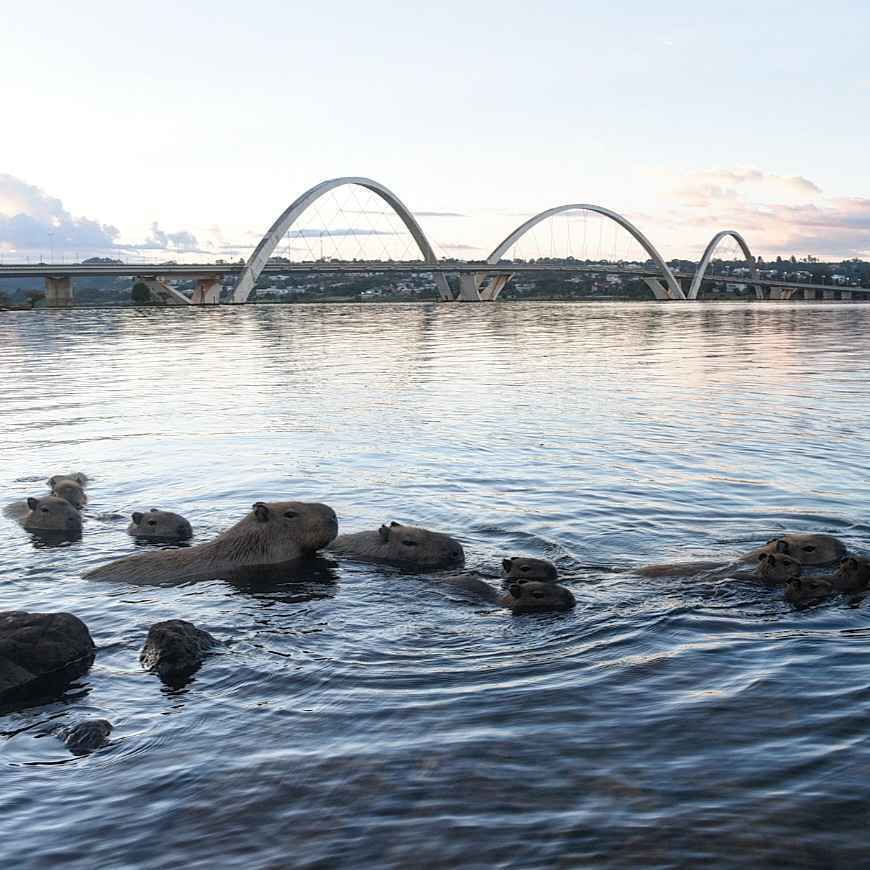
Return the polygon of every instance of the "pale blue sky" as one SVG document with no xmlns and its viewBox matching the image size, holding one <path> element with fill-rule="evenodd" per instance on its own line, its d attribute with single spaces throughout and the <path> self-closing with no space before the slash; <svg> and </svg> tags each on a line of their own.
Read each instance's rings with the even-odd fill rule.
<svg viewBox="0 0 870 870">
<path fill-rule="evenodd" d="M 424 8 L 383 2 L 296 5 L 276 2 L 20 3 L 9 0 L 0 42 L 3 124 L 0 140 L 0 182 L 0 217 L 32 213 L 39 235 L 39 211 L 55 213 L 19 180 L 61 200 L 72 221 L 83 216 L 118 228 L 117 241 L 141 244 L 156 221 L 163 232 L 190 232 L 204 243 L 243 242 L 268 225 L 292 198 L 321 179 L 342 175 L 370 175 L 391 187 L 413 210 L 461 212 L 466 218 L 421 220 L 442 249 L 459 242 L 489 249 L 525 214 L 570 201 L 596 202 L 633 216 L 667 256 L 695 254 L 724 222 L 744 231 L 759 253 L 870 254 L 870 173 L 866 167 L 870 124 L 870 5 L 857 2 L 735 2 L 714 7 L 696 2 L 444 2 Z M 0 219 L 0 247 L 11 248 L 10 236 Z"/>
</svg>

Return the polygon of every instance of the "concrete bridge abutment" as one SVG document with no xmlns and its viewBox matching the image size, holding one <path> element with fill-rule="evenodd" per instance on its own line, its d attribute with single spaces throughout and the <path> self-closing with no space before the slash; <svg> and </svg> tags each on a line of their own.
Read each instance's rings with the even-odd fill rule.
<svg viewBox="0 0 870 870">
<path fill-rule="evenodd" d="M 70 307 L 73 303 L 73 297 L 72 282 L 70 276 L 46 276 L 44 279 L 46 291 L 46 305 L 49 307 Z"/>
</svg>

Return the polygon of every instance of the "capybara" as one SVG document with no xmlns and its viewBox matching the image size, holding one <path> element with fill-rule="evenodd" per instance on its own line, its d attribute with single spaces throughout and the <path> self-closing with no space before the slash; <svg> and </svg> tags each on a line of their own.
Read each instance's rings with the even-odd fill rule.
<svg viewBox="0 0 870 870">
<path fill-rule="evenodd" d="M 78 509 L 82 509 L 87 504 L 88 500 L 87 496 L 84 490 L 84 486 L 77 478 L 69 477 L 53 476 L 48 482 L 51 488 L 51 494 L 64 499 Z"/>
<path fill-rule="evenodd" d="M 322 548 L 336 537 L 338 525 L 334 511 L 325 504 L 289 501 L 268 503 L 256 502 L 244 518 L 209 542 L 186 548 L 157 550 L 126 557 L 87 572 L 84 576 L 90 579 L 106 579 L 141 584 L 159 584 L 216 578 L 241 567 L 275 564 L 297 560 Z"/>
<path fill-rule="evenodd" d="M 788 602 L 796 605 L 813 603 L 822 600 L 832 594 L 833 588 L 831 582 L 819 577 L 810 577 L 808 578 L 796 578 L 789 580 L 785 587 L 784 598 Z"/>
<path fill-rule="evenodd" d="M 451 586 L 476 595 L 492 603 L 510 610 L 515 614 L 567 610 L 575 606 L 576 602 L 572 593 L 564 587 L 550 581 L 525 580 L 512 582 L 506 591 L 498 590 L 485 581 L 482 576 L 475 573 L 442 576 L 437 578 L 438 583 Z"/>
<path fill-rule="evenodd" d="M 18 521 L 28 530 L 42 532 L 53 532 L 74 535 L 82 531 L 82 519 L 79 511 L 64 499 L 56 496 L 43 496 L 41 497 L 28 497 L 25 501 L 13 503 L 4 510 L 5 514 Z"/>
<path fill-rule="evenodd" d="M 870 559 L 860 556 L 850 556 L 842 560 L 832 579 L 833 586 L 837 591 L 847 593 L 856 593 L 866 591 L 870 585 Z"/>
<path fill-rule="evenodd" d="M 409 571 L 416 572 L 463 566 L 465 557 L 463 549 L 459 542 L 447 535 L 422 528 L 392 522 L 388 525 L 382 525 L 377 531 L 366 531 L 338 536 L 330 547 L 330 551 L 361 561 L 387 564 Z"/>
<path fill-rule="evenodd" d="M 529 557 L 504 558 L 502 562 L 503 570 L 502 576 L 505 581 L 524 581 L 531 580 L 555 583 L 559 577 L 555 565 L 546 560 Z"/>
<path fill-rule="evenodd" d="M 179 541 L 191 539 L 193 535 L 192 526 L 187 519 L 180 515 L 175 513 L 152 508 L 149 512 L 134 512 L 131 516 L 132 521 L 127 528 L 127 533 L 137 538 L 169 541 Z"/>
</svg>

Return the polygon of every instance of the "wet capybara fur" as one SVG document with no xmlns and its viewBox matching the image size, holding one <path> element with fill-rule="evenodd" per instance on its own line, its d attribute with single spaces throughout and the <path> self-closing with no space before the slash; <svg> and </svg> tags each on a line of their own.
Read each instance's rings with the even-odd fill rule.
<svg viewBox="0 0 870 870">
<path fill-rule="evenodd" d="M 179 541 L 188 540 L 193 537 L 193 530 L 188 520 L 179 514 L 152 508 L 149 512 L 134 512 L 131 516 L 131 522 L 127 529 L 127 533 L 137 538 L 167 541 Z"/>
<path fill-rule="evenodd" d="M 382 525 L 377 531 L 367 531 L 338 536 L 330 547 L 331 551 L 360 561 L 382 563 L 413 572 L 459 567 L 464 564 L 464 551 L 458 541 L 448 535 L 417 527 L 392 522 L 388 525 Z"/>
<path fill-rule="evenodd" d="M 56 477 L 52 477 L 49 481 L 51 488 L 51 494 L 64 499 L 78 509 L 82 509 L 87 504 L 88 499 L 83 486 L 76 480 L 70 478 Z"/>
<path fill-rule="evenodd" d="M 13 503 L 4 510 L 5 514 L 21 523 L 25 529 L 32 531 L 76 535 L 82 531 L 82 519 L 79 511 L 66 500 L 56 496 L 44 496 L 42 497 L 29 497 L 25 501 Z"/>
<path fill-rule="evenodd" d="M 753 562 L 763 553 L 782 553 L 794 558 L 803 566 L 821 566 L 835 564 L 847 556 L 847 548 L 840 540 L 832 536 L 823 534 L 786 534 L 770 540 L 762 547 L 742 557 L 742 561 Z"/>
<path fill-rule="evenodd" d="M 763 552 L 758 555 L 756 571 L 758 578 L 768 585 L 781 585 L 792 579 L 800 577 L 802 572 L 802 566 L 796 559 L 783 553 L 775 552 Z"/>
<path fill-rule="evenodd" d="M 555 565 L 546 560 L 529 557 L 513 557 L 503 559 L 502 564 L 503 569 L 502 576 L 505 581 L 526 581 L 530 580 L 555 583 L 559 577 Z"/>
<path fill-rule="evenodd" d="M 512 581 L 507 591 L 498 590 L 485 581 L 481 575 L 472 572 L 463 574 L 437 577 L 438 582 L 478 596 L 492 603 L 510 610 L 515 614 L 555 611 L 564 611 L 574 607 L 576 602 L 572 593 L 564 587 L 550 581 L 524 580 Z"/>
<path fill-rule="evenodd" d="M 140 584 L 160 584 L 216 578 L 243 567 L 291 562 L 312 554 L 335 538 L 338 526 L 335 512 L 325 504 L 288 501 L 267 503 L 257 502 L 243 519 L 211 541 L 188 548 L 157 550 L 127 557 L 97 568 L 83 575 L 89 579 L 103 579 Z"/>
<path fill-rule="evenodd" d="M 860 556 L 849 556 L 841 561 L 837 571 L 831 580 L 836 591 L 847 593 L 857 593 L 865 591 L 870 587 L 870 559 Z"/>
</svg>

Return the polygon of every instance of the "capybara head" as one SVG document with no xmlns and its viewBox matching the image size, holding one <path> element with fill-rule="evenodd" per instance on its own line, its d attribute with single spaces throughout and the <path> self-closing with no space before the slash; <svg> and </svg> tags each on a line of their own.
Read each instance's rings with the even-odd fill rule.
<svg viewBox="0 0 870 870">
<path fill-rule="evenodd" d="M 48 486 L 53 489 L 55 487 L 56 483 L 62 480 L 70 480 L 76 483 L 83 488 L 87 486 L 88 480 L 87 476 L 80 472 L 74 472 L 70 473 L 53 475 L 47 481 Z"/>
<path fill-rule="evenodd" d="M 771 540 L 758 552 L 781 553 L 791 556 L 804 566 L 816 566 L 836 563 L 847 555 L 847 549 L 841 541 L 832 536 L 820 534 L 787 534 Z"/>
<path fill-rule="evenodd" d="M 574 596 L 568 589 L 555 583 L 543 581 L 512 582 L 507 592 L 499 597 L 499 603 L 511 610 L 515 614 L 520 614 L 551 611 L 564 611 L 573 608 L 576 603 Z"/>
<path fill-rule="evenodd" d="M 841 561 L 834 579 L 834 585 L 839 591 L 848 592 L 860 592 L 870 588 L 870 559 L 859 556 L 849 556 Z"/>
<path fill-rule="evenodd" d="M 556 567 L 550 562 L 546 560 L 528 557 L 503 558 L 503 576 L 505 580 L 525 582 L 530 580 L 555 583 L 558 576 Z"/>
<path fill-rule="evenodd" d="M 78 510 L 64 499 L 54 496 L 46 496 L 39 498 L 31 497 L 27 499 L 28 512 L 23 521 L 24 527 L 30 530 L 72 533 L 80 532 L 82 527 L 82 521 Z"/>
<path fill-rule="evenodd" d="M 802 566 L 797 560 L 783 553 L 775 552 L 761 552 L 758 557 L 758 576 L 768 584 L 781 584 L 801 576 Z"/>
<path fill-rule="evenodd" d="M 128 527 L 128 533 L 138 538 L 143 538 L 180 541 L 190 539 L 193 535 L 192 527 L 187 519 L 175 513 L 151 508 L 147 513 L 135 512 L 131 515 L 132 521 Z"/>
<path fill-rule="evenodd" d="M 418 569 L 434 569 L 463 566 L 465 557 L 463 549 L 459 542 L 446 534 L 433 532 L 423 528 L 405 525 L 392 521 L 389 526 L 384 524 L 378 529 L 379 547 L 378 558 L 397 566 Z"/>
<path fill-rule="evenodd" d="M 794 578 L 787 582 L 784 595 L 785 600 L 796 605 L 820 601 L 832 593 L 833 588 L 831 583 L 821 578 L 809 577 L 811 578 Z"/>
<path fill-rule="evenodd" d="M 325 504 L 289 501 L 287 502 L 256 502 L 242 524 L 252 526 L 257 535 L 270 543 L 274 542 L 275 548 L 279 550 L 284 543 L 296 546 L 305 554 L 312 553 L 326 546 L 337 536 L 338 524 L 335 512 Z M 230 534 L 234 527 L 220 537 Z"/>
<path fill-rule="evenodd" d="M 80 509 L 86 505 L 88 500 L 82 485 L 78 481 L 68 478 L 54 477 L 49 480 L 52 488 L 52 495 L 65 499 L 76 508 Z"/>
</svg>

